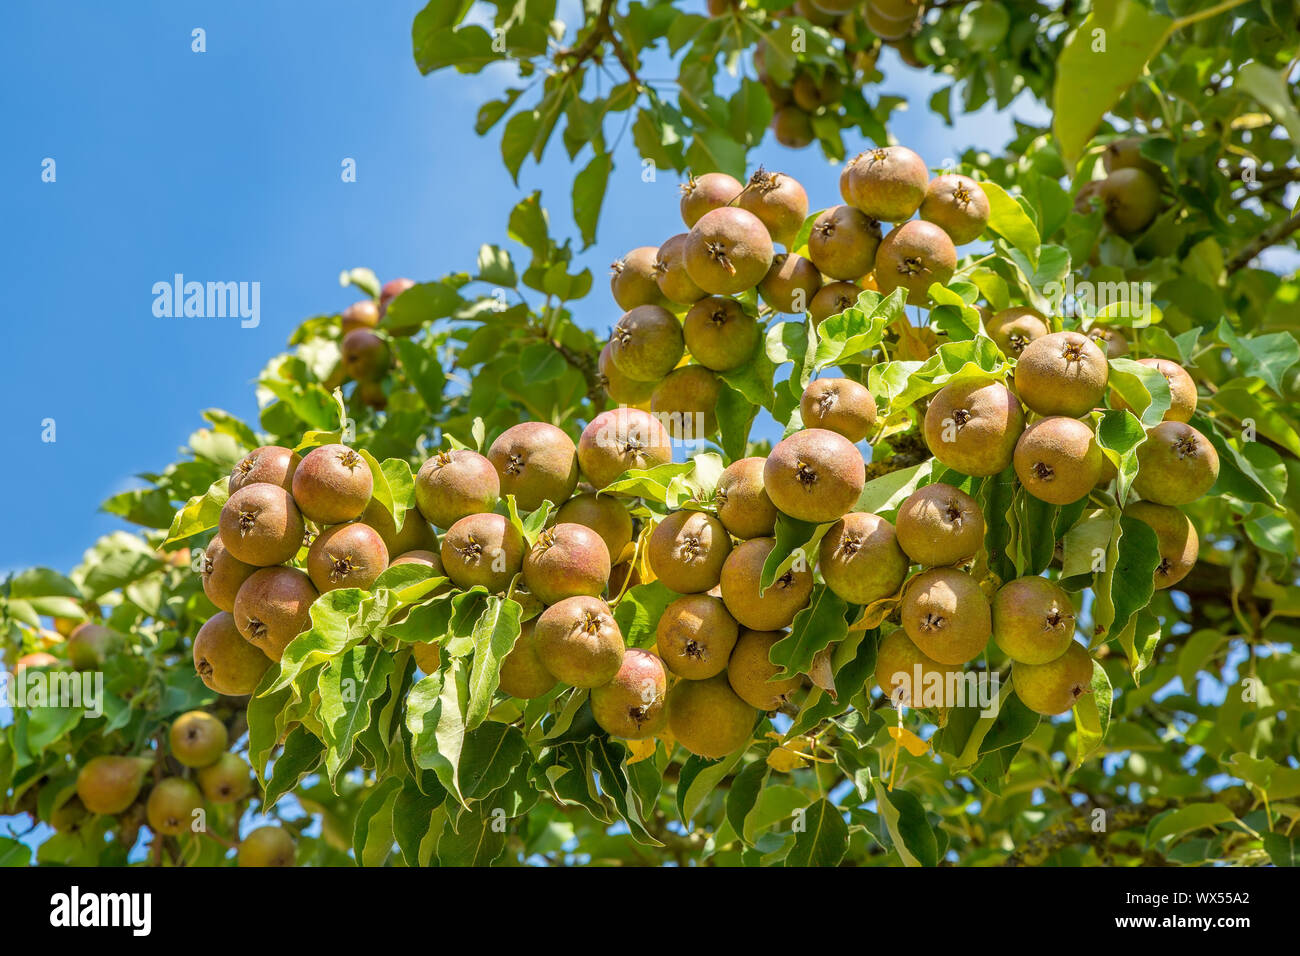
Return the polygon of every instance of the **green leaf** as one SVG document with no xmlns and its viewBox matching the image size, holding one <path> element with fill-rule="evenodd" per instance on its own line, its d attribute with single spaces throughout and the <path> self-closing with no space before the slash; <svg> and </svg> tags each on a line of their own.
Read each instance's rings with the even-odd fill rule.
<svg viewBox="0 0 1300 956">
<path fill-rule="evenodd" d="M 414 685 L 407 697 L 406 725 L 412 737 L 411 745 L 412 757 L 418 767 L 434 771 L 442 785 L 463 804 L 459 773 L 459 764 L 465 737 L 464 702 L 468 695 L 466 665 L 463 659 L 457 658 L 443 671 L 428 676 Z"/>
<path fill-rule="evenodd" d="M 282 795 L 296 788 L 306 775 L 315 771 L 324 758 L 325 744 L 299 724 L 290 732 L 284 743 L 281 754 L 275 759 L 269 778 L 266 782 L 263 809 L 270 809 Z"/>
<path fill-rule="evenodd" d="M 933 828 L 927 819 L 923 807 L 914 795 L 902 789 L 889 790 L 878 780 L 873 780 L 872 785 L 875 793 L 878 811 L 885 824 L 890 837 L 904 865 L 909 867 L 938 865 L 938 846 Z"/>
<path fill-rule="evenodd" d="M 1228 347 L 1241 368 L 1242 374 L 1261 377 L 1274 391 L 1281 393 L 1283 376 L 1300 360 L 1300 344 L 1292 333 L 1283 332 L 1247 337 L 1239 337 L 1225 319 L 1221 319 L 1216 332 L 1217 337 Z"/>
<path fill-rule="evenodd" d="M 744 840 L 744 822 L 748 814 L 752 811 L 769 775 L 769 767 L 764 759 L 756 759 L 747 765 L 733 779 L 726 798 L 725 809 L 726 817 L 734 832 Z"/>
<path fill-rule="evenodd" d="M 490 866 L 505 850 L 507 835 L 504 828 L 499 825 L 498 817 L 484 806 L 461 810 L 454 821 L 447 824 L 438 842 L 437 853 L 439 863 L 444 866 L 466 867 Z"/>
<path fill-rule="evenodd" d="M 396 777 L 388 777 L 378 782 L 365 797 L 357 811 L 353 834 L 354 855 L 358 866 L 381 866 L 390 855 L 393 843 L 393 806 L 403 781 Z"/>
<path fill-rule="evenodd" d="M 1168 381 L 1159 370 L 1126 358 L 1110 359 L 1109 384 L 1131 408 L 1144 427 L 1151 428 L 1160 422 L 1169 408 L 1171 400 Z"/>
<path fill-rule="evenodd" d="M 340 657 L 330 660 L 322 670 L 318 684 L 320 699 L 319 716 L 327 747 L 325 758 L 326 770 L 332 781 L 352 756 L 356 739 L 369 727 L 372 717 L 372 705 L 385 691 L 394 666 L 393 657 L 373 643 L 354 647 Z"/>
<path fill-rule="evenodd" d="M 796 828 L 794 845 L 786 859 L 786 866 L 837 866 L 848 850 L 848 827 L 839 809 L 824 798 L 809 806 L 803 815 L 801 828 Z"/>
<path fill-rule="evenodd" d="M 1094 660 L 1091 693 L 1083 695 L 1076 703 L 1073 709 L 1076 732 L 1076 739 L 1073 757 L 1075 765 L 1080 765 L 1101 746 L 1110 724 L 1113 690 L 1107 674 L 1099 661 Z"/>
<path fill-rule="evenodd" d="M 1135 0 L 1096 0 L 1088 17 L 1068 38 L 1057 62 L 1056 74 L 1059 78 L 1053 94 L 1053 128 L 1065 159 L 1073 164 L 1078 160 L 1103 117 L 1136 82 L 1146 64 L 1164 44 L 1172 24 L 1167 17 L 1154 13 Z"/>
<path fill-rule="evenodd" d="M 466 707 L 466 730 L 473 730 L 485 720 L 498 685 L 501 662 L 513 647 L 520 633 L 522 609 L 515 601 L 491 595 L 482 614 L 475 623 L 471 636 L 474 648 L 473 664 L 469 680 L 469 697 Z"/>
<path fill-rule="evenodd" d="M 657 625 L 667 606 L 681 596 L 669 590 L 661 581 L 656 581 L 631 587 L 624 593 L 614 609 L 614 617 L 628 647 L 646 647 L 654 643 Z"/>
<path fill-rule="evenodd" d="M 595 243 L 596 231 L 609 177 L 613 167 L 613 157 L 604 151 L 597 153 L 574 179 L 572 194 L 574 222 L 580 229 L 585 249 Z"/>
<path fill-rule="evenodd" d="M 1146 846 L 1151 847 L 1163 839 L 1171 837 L 1176 838 L 1206 827 L 1212 828 L 1235 822 L 1237 818 L 1228 807 L 1219 803 L 1210 802 L 1194 804 L 1169 811 L 1154 818 L 1147 829 L 1145 841 Z"/>
<path fill-rule="evenodd" d="M 1275 121 L 1285 127 L 1290 138 L 1293 149 L 1300 145 L 1300 115 L 1293 101 L 1293 91 L 1284 73 L 1270 69 L 1260 62 L 1254 61 L 1242 65 L 1234 72 L 1232 89 L 1250 95 L 1270 114 Z"/>
<path fill-rule="evenodd" d="M 855 511 L 884 515 L 897 509 L 899 505 L 919 487 L 929 482 L 934 464 L 933 459 L 928 459 L 920 464 L 890 472 L 866 483 L 855 506 Z"/>
<path fill-rule="evenodd" d="M 772 679 L 789 678 L 809 671 L 816 654 L 831 644 L 847 637 L 846 602 L 823 584 L 816 584 L 808 606 L 797 612 L 788 634 L 771 647 L 769 654 L 770 662 L 781 667 L 781 672 Z"/>
<path fill-rule="evenodd" d="M 164 545 L 189 538 L 194 535 L 217 527 L 221 511 L 229 495 L 227 490 L 228 476 L 223 476 L 212 483 L 205 494 L 193 497 L 176 513 L 171 525 Z"/>
<path fill-rule="evenodd" d="M 1041 242 L 1038 229 L 1023 208 L 1000 186 L 990 181 L 983 181 L 978 184 L 989 201 L 990 211 L 988 227 L 1021 251 L 1032 265 L 1037 269 Z"/>
<path fill-rule="evenodd" d="M 517 275 L 508 251 L 492 244 L 485 244 L 480 247 L 478 258 L 478 280 L 490 284 L 511 288 L 517 285 Z"/>
</svg>

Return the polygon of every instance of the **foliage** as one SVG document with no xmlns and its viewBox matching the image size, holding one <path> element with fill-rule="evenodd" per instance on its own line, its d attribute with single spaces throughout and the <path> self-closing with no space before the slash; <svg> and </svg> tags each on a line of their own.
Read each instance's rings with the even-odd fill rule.
<svg viewBox="0 0 1300 956">
<path fill-rule="evenodd" d="M 151 753 L 177 714 L 207 707 L 242 735 L 261 787 L 255 806 L 296 833 L 299 863 L 379 865 L 593 864 L 866 865 L 1293 862 L 1300 811 L 1297 532 L 1300 528 L 1300 278 L 1257 266 L 1261 251 L 1295 245 L 1295 149 L 1300 127 L 1291 76 L 1299 26 L 1286 3 L 984 2 L 938 5 L 901 45 L 907 69 L 931 70 L 945 83 L 928 105 L 940 117 L 1029 94 L 1054 108 L 1052 128 L 1023 123 L 1001 152 L 979 143 L 956 160 L 990 195 L 989 253 L 968 257 L 924 311 L 871 291 L 817 328 L 803 318 L 771 323 L 753 364 L 726 377 L 718 446 L 616 483 L 643 529 L 685 504 L 710 510 L 721 463 L 769 450 L 749 433 L 758 407 L 794 430 L 804 384 L 829 368 L 867 384 L 881 410 L 859 509 L 891 518 L 911 490 L 937 480 L 958 484 L 981 503 L 988 526 L 980 573 L 995 582 L 1050 569 L 1080 601 L 1080 624 L 1098 661 L 1091 697 L 1070 716 L 1041 719 L 1005 689 L 996 709 L 898 710 L 874 685 L 877 646 L 897 625 L 892 602 L 861 608 L 834 603 L 824 585 L 772 658 L 795 673 L 823 674 L 787 711 L 763 717 L 752 745 L 718 761 L 610 737 L 595 724 L 585 691 L 562 688 L 532 702 L 496 695 L 500 663 L 531 611 L 520 595 L 440 589 L 428 573 L 388 571 L 371 591 L 331 591 L 249 701 L 213 695 L 193 673 L 190 642 L 214 609 L 194 572 L 225 499 L 224 477 L 248 450 L 271 443 L 303 450 L 339 439 L 368 454 L 378 499 L 397 521 L 414 508 L 412 473 L 445 445 L 481 449 L 520 420 L 548 421 L 573 434 L 608 404 L 596 365 L 601 342 L 573 322 L 572 303 L 592 294 L 593 276 L 551 232 L 539 193 L 526 196 L 509 215 L 507 245 L 482 245 L 473 269 L 418 283 L 393 301 L 379 327 L 397 360 L 378 394 L 343 380 L 337 315 L 309 317 L 259 375 L 256 424 L 210 409 L 178 460 L 103 506 L 142 531 L 102 537 L 68 575 L 40 567 L 9 578 L 0 597 L 6 660 L 62 645 L 54 624 L 94 618 L 127 638 L 106 662 L 103 716 L 68 708 L 18 709 L 0 737 L 0 784 L 8 811 L 48 823 L 71 796 L 77 768 L 99 753 Z M 463 0 L 432 0 L 413 23 L 414 60 L 422 71 L 476 72 L 507 59 L 519 82 L 479 111 L 478 134 L 500 127 L 503 161 L 518 180 L 529 155 L 538 162 L 557 133 L 575 168 L 572 201 L 584 246 L 594 242 L 619 124 L 659 170 L 747 172 L 774 113 L 773 91 L 802 71 L 840 76 L 846 93 L 813 121 L 820 150 L 839 161 L 862 139 L 883 145 L 895 99 L 877 94 L 881 46 L 855 13 L 829 28 L 762 1 L 703 17 L 666 0 L 588 1 L 579 25 L 557 24 L 555 3 L 493 4 L 489 28 Z M 1007 381 L 1015 365 L 987 336 L 978 301 L 994 310 L 1027 303 L 1065 327 L 1119 329 L 1131 353 L 1111 360 L 1111 381 L 1134 411 L 1099 411 L 1096 432 L 1120 480 L 1076 506 L 1043 505 L 1003 476 L 966 479 L 931 459 L 920 432 L 926 400 L 947 383 L 973 377 Z M 1129 359 L 1167 357 L 1189 369 L 1202 399 L 1193 424 L 1215 445 L 1222 467 L 1212 492 L 1185 509 L 1202 536 L 1199 563 L 1174 589 L 1150 592 L 1155 542 L 1121 517 L 1146 431 L 1165 410 L 1159 382 Z M 1106 144 L 1131 134 L 1162 177 L 1162 212 L 1139 235 L 1119 236 L 1086 197 Z M 126 864 L 144 821 L 136 811 L 33 839 L 0 835 L 0 862 Z M 238 809 L 213 814 L 213 837 L 151 838 L 152 858 L 215 865 L 240 833 Z M 628 587 L 614 606 L 629 645 L 648 646 L 669 594 L 651 582 Z M 1097 308 L 1080 290 L 1148 283 L 1153 308 L 1143 315 Z M 773 581 L 826 530 L 788 523 L 763 577 Z M 431 674 L 416 668 L 411 644 L 441 639 L 443 664 Z M 661 60 L 678 71 L 670 90 L 639 77 Z M 377 299 L 377 277 L 354 268 L 342 280 Z M 762 41 L 769 84 L 758 80 L 751 52 Z M 548 515 L 509 514 L 530 535 Z M 990 645 L 987 670 L 1007 669 Z"/>
</svg>

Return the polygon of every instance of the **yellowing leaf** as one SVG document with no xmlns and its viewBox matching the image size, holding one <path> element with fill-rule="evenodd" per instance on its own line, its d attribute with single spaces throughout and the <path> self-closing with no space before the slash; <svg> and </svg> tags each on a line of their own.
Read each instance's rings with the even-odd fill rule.
<svg viewBox="0 0 1300 956">
<path fill-rule="evenodd" d="M 644 740 L 630 740 L 625 742 L 631 754 L 626 762 L 628 765 L 636 763 L 654 756 L 657 746 L 656 739 L 652 737 Z"/>
<path fill-rule="evenodd" d="M 779 747 L 771 751 L 766 758 L 767 765 L 780 772 L 788 773 L 794 770 L 807 766 L 808 762 L 803 755 L 784 747 Z"/>
<path fill-rule="evenodd" d="M 919 757 L 930 751 L 930 744 L 918 737 L 910 731 L 902 727 L 892 726 L 886 729 L 893 740 L 914 756 Z"/>
</svg>

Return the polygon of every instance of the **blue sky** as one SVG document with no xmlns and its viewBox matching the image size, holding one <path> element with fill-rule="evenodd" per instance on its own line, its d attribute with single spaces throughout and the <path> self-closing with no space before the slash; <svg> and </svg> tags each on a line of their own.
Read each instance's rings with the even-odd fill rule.
<svg viewBox="0 0 1300 956">
<path fill-rule="evenodd" d="M 68 570 L 96 537 L 122 525 L 97 509 L 102 499 L 134 485 L 132 474 L 165 467 L 201 422 L 199 410 L 218 406 L 255 422 L 254 378 L 304 316 L 339 310 L 356 296 L 336 283 L 340 270 L 358 265 L 421 280 L 472 267 L 479 244 L 504 241 L 507 212 L 523 195 L 541 188 L 555 236 L 574 235 L 568 190 L 575 169 L 559 146 L 541 167 L 526 163 L 517 187 L 500 162 L 498 130 L 481 139 L 472 132 L 477 108 L 509 82 L 508 67 L 471 77 L 448 73 L 422 78 L 412 61 L 409 29 L 420 2 L 314 3 L 310 6 L 260 3 L 8 3 L 0 97 L 8 125 L 1 163 L 0 253 L 10 277 L 4 405 L 10 463 L 1 480 L 11 507 L 0 572 L 37 564 Z M 598 278 L 594 292 L 575 309 L 581 324 L 604 332 L 619 316 L 605 285 L 608 262 L 631 247 L 657 243 L 680 230 L 675 176 L 644 184 L 630 137 L 623 138 L 596 245 L 579 258 Z M 901 65 L 891 51 L 881 92 L 908 95 L 914 108 L 895 115 L 892 133 L 936 166 L 969 145 L 999 150 L 1010 135 L 1012 115 L 1042 117 L 1030 102 L 999 115 L 987 110 L 948 129 L 924 108 L 934 81 Z M 247 330 L 231 319 L 155 318 L 151 287 L 177 273 L 196 280 L 261 282 L 261 325 Z M 769 139 L 752 159 L 798 177 L 816 209 L 838 202 L 837 172 L 816 150 L 788 151 Z M 346 156 L 357 160 L 358 182 L 343 184 L 339 165 Z M 206 30 L 207 53 L 191 53 L 191 29 Z M 40 441 L 45 418 L 56 420 L 57 442 Z M 42 161 L 56 162 L 57 182 L 41 182 Z M 849 150 L 870 144 L 850 136 Z"/>
</svg>

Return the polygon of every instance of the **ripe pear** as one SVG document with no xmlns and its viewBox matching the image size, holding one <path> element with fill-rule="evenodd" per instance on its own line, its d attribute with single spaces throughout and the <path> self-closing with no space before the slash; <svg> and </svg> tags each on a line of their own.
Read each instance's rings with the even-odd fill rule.
<svg viewBox="0 0 1300 956">
<path fill-rule="evenodd" d="M 718 517 L 731 535 L 741 539 L 771 536 L 774 532 L 777 512 L 763 485 L 763 475 L 766 459 L 759 457 L 748 457 L 734 462 L 725 469 L 719 479 L 715 496 Z"/>
<path fill-rule="evenodd" d="M 947 385 L 933 396 L 926 411 L 924 431 L 927 446 L 936 459 L 945 465 L 967 475 L 979 477 L 995 475 L 1011 464 L 1016 443 L 1024 429 L 1024 414 L 1015 396 L 1002 383 L 983 380 L 966 380 Z"/>
<path fill-rule="evenodd" d="M 532 594 L 545 604 L 554 604 L 565 598 L 578 595 L 598 596 L 604 591 L 611 569 L 610 555 L 604 540 L 593 530 L 581 524 L 562 522 L 543 530 L 524 556 L 522 566 L 523 578 Z"/>
<path fill-rule="evenodd" d="M 647 469 L 672 461 L 673 454 L 671 437 L 661 421 L 644 410 L 624 407 L 605 411 L 595 416 L 581 434 L 578 446 L 578 456 L 582 472 L 597 489 L 605 487 L 629 469 Z"/>
<path fill-rule="evenodd" d="M 1147 431 L 1147 441 L 1137 448 L 1139 470 L 1132 486 L 1142 498 L 1153 503 L 1173 506 L 1187 504 L 1206 494 L 1216 482 L 1220 467 L 1217 451 L 1205 436 L 1192 426 L 1178 421 L 1164 421 Z"/>
<path fill-rule="evenodd" d="M 897 593 L 907 575 L 910 562 L 899 545 L 894 526 L 887 520 L 871 513 L 855 512 L 846 515 L 831 526 L 822 539 L 819 550 L 818 564 L 827 585 L 834 593 L 849 603 L 865 605 Z"/>
<path fill-rule="evenodd" d="M 549 607 L 537 618 L 535 639 L 537 655 L 545 669 L 570 686 L 588 688 L 597 687 L 610 681 L 618 671 L 624 654 L 624 640 L 608 606 L 600 598 L 575 595 Z"/>
<path fill-rule="evenodd" d="M 739 625 L 726 609 L 722 600 L 710 594 L 692 594 L 678 598 L 666 607 L 658 622 L 656 630 L 656 646 L 665 665 L 677 676 L 692 680 L 706 679 L 724 671 L 739 634 Z"/>
<path fill-rule="evenodd" d="M 524 622 L 520 634 L 511 650 L 501 662 L 499 673 L 499 688 L 504 694 L 521 699 L 532 699 L 543 695 L 550 691 L 557 683 L 556 677 L 547 670 L 537 653 L 536 636 L 536 619 Z"/>
<path fill-rule="evenodd" d="M 1086 649 L 1078 642 L 1072 642 L 1064 654 L 1047 663 L 1035 665 L 1016 663 L 1012 669 L 1012 679 L 1015 692 L 1025 706 L 1042 716 L 1054 716 L 1068 712 L 1081 696 L 1092 691 L 1093 662 Z"/>
<path fill-rule="evenodd" d="M 882 639 L 877 651 L 877 660 L 874 678 L 881 690 L 897 706 L 931 706 L 926 698 L 926 688 L 941 680 L 946 688 L 949 675 L 962 672 L 962 666 L 943 665 L 926 655 L 907 635 L 901 628 L 889 633 Z M 920 680 L 918 684 L 916 667 L 920 665 Z"/>
<path fill-rule="evenodd" d="M 1109 370 L 1106 356 L 1092 339 L 1078 332 L 1066 331 L 1041 336 L 1028 343 L 1020 354 L 1015 371 L 1015 386 L 1020 399 L 1030 408 L 1041 415 L 1075 417 L 1083 416 L 1099 405 L 1106 392 Z"/>
<path fill-rule="evenodd" d="M 288 867 L 293 865 L 296 853 L 296 846 L 294 840 L 283 828 L 276 826 L 265 826 L 252 831 L 241 841 L 236 858 L 240 867 Z"/>
<path fill-rule="evenodd" d="M 908 636 L 925 654 L 942 664 L 956 665 L 972 660 L 983 651 L 992 632 L 991 615 L 988 602 L 976 581 L 966 572 L 952 568 L 934 568 L 920 573 L 909 582 L 904 592 L 901 608 L 901 621 Z"/>
<path fill-rule="evenodd" d="M 770 651 L 775 644 L 787 636 L 787 631 L 756 631 L 744 629 L 740 633 L 728 663 L 727 678 L 734 692 L 748 704 L 762 711 L 774 711 L 783 706 L 803 684 L 799 676 L 778 680 L 771 680 L 783 669 L 770 661 Z"/>
<path fill-rule="evenodd" d="M 236 626 L 247 641 L 260 649 L 269 659 L 279 661 L 289 643 L 311 625 L 310 609 L 319 594 L 306 572 L 290 567 L 259 568 L 241 587 L 237 595 L 234 615 Z"/>
<path fill-rule="evenodd" d="M 440 558 L 445 573 L 458 588 L 467 589 L 480 585 L 492 592 L 504 592 L 522 567 L 525 544 L 522 534 L 505 516 L 493 513 L 481 513 L 466 516 L 455 522 L 442 538 Z"/>
<path fill-rule="evenodd" d="M 574 496 L 563 504 L 555 514 L 556 523 L 573 523 L 585 526 L 596 532 L 605 542 L 611 562 L 617 562 L 625 549 L 632 542 L 633 530 L 633 520 L 627 508 L 618 497 L 589 492 Z"/>
<path fill-rule="evenodd" d="M 632 740 L 642 740 L 662 732 L 668 720 L 665 705 L 667 689 L 667 674 L 662 660 L 651 652 L 637 648 L 629 648 L 624 655 L 618 671 L 610 682 L 591 690 L 590 701 L 593 715 L 598 725 L 612 736 Z"/>
<path fill-rule="evenodd" d="M 672 736 L 690 752 L 702 757 L 716 759 L 724 757 L 749 743 L 758 712 L 735 693 L 724 673 L 705 680 L 681 680 L 674 685 L 667 697 L 668 729 Z"/>
<path fill-rule="evenodd" d="M 251 769 L 243 757 L 233 753 L 224 752 L 215 763 L 198 770 L 196 774 L 199 786 L 205 799 L 216 804 L 236 803 L 248 796 L 252 788 L 250 775 Z"/>
<path fill-rule="evenodd" d="M 501 497 L 514 494 L 520 514 L 532 512 L 548 500 L 559 506 L 573 494 L 579 475 L 576 447 L 571 438 L 560 428 L 545 422 L 525 422 L 507 429 L 492 443 L 487 456 L 499 474 Z"/>
<path fill-rule="evenodd" d="M 1195 527 L 1187 517 L 1177 508 L 1144 501 L 1134 501 L 1125 507 L 1124 514 L 1146 523 L 1156 532 L 1160 561 L 1154 572 L 1154 585 L 1156 589 L 1167 588 L 1181 581 L 1190 571 L 1197 561 L 1199 549 L 1199 537 Z"/>
<path fill-rule="evenodd" d="M 193 655 L 196 672 L 211 690 L 227 696 L 239 696 L 253 693 L 270 664 L 269 658 L 256 646 L 248 642 L 239 632 L 232 614 L 222 611 L 212 616 L 200 629 L 193 642 Z"/>
<path fill-rule="evenodd" d="M 462 518 L 473 514 L 490 512 L 496 504 L 501 492 L 499 473 L 489 458 L 468 449 L 453 449 L 439 452 L 424 462 L 415 477 L 415 496 L 419 513 L 429 522 L 444 529 L 449 528 Z"/>
<path fill-rule="evenodd" d="M 1049 330 L 1041 313 L 1032 308 L 1023 305 L 1000 310 L 985 321 L 985 327 L 990 337 L 1006 356 L 1019 356 L 1030 343 L 1048 334 Z"/>
<path fill-rule="evenodd" d="M 169 777 L 158 782 L 152 790 L 146 803 L 146 814 L 150 827 L 157 833 L 174 836 L 190 830 L 193 820 L 193 812 L 202 807 L 203 798 L 197 786 L 189 780 L 178 777 Z"/>
<path fill-rule="evenodd" d="M 62 663 L 59 659 L 46 652 L 35 652 L 19 657 L 14 663 L 13 670 L 15 674 L 20 673 L 28 668 L 57 667 Z"/>
<path fill-rule="evenodd" d="M 226 727 L 219 719 L 203 711 L 194 710 L 183 714 L 173 722 L 170 729 L 169 738 L 172 756 L 185 767 L 200 768 L 210 766 L 218 760 L 228 746 L 228 735 Z"/>
<path fill-rule="evenodd" d="M 826 429 L 839 433 L 852 443 L 863 441 L 877 421 L 877 408 L 874 398 L 865 386 L 852 380 L 843 378 L 823 378 L 814 380 L 805 388 L 800 401 L 801 416 L 805 427 Z"/>
<path fill-rule="evenodd" d="M 136 800 L 148 771 L 154 763 L 148 758 L 116 756 L 99 756 L 91 759 L 80 769 L 76 783 L 77 796 L 90 813 L 111 815 L 123 812 Z"/>
<path fill-rule="evenodd" d="M 957 488 L 942 482 L 935 482 L 915 490 L 898 509 L 897 521 L 898 544 L 911 560 L 925 567 L 960 564 L 974 556 L 983 546 L 985 523 L 980 506 L 971 496 Z"/>
<path fill-rule="evenodd" d="M 754 630 L 777 630 L 790 626 L 797 612 L 807 605 L 814 584 L 809 560 L 798 564 L 779 577 L 760 595 L 761 572 L 766 559 L 775 546 L 775 539 L 766 537 L 748 540 L 734 549 L 723 564 L 720 580 L 720 594 L 729 612 L 741 625 Z"/>
<path fill-rule="evenodd" d="M 718 584 L 723 565 L 731 550 L 731 540 L 721 521 L 713 515 L 698 511 L 677 511 L 670 514 L 655 527 L 648 544 L 648 559 L 655 576 L 669 589 L 680 594 L 707 592 Z"/>
<path fill-rule="evenodd" d="M 1096 325 L 1088 329 L 1087 336 L 1093 340 L 1109 359 L 1123 356 L 1129 354 L 1129 345 L 1124 335 L 1119 329 Z"/>
<path fill-rule="evenodd" d="M 768 456 L 764 467 L 763 482 L 768 495 L 778 510 L 796 519 L 816 524 L 835 521 L 853 508 L 865 483 L 865 464 L 861 454 L 852 442 L 837 432 L 820 428 L 806 428 L 779 442 Z"/>
<path fill-rule="evenodd" d="M 1035 665 L 1048 663 L 1064 653 L 1072 642 L 1075 630 L 1075 613 L 1069 594 L 1055 582 L 1039 576 L 1027 576 L 1007 582 L 999 589 L 992 602 L 992 618 L 994 638 L 999 648 L 1016 663 Z"/>
<path fill-rule="evenodd" d="M 401 531 L 397 530 L 395 519 L 389 510 L 373 497 L 358 520 L 374 529 L 381 537 L 390 556 L 402 555 L 408 552 L 436 550 L 437 542 L 433 529 L 416 508 L 409 509 L 404 513 Z"/>
<path fill-rule="evenodd" d="M 258 568 L 240 561 L 228 552 L 219 535 L 214 535 L 206 550 L 201 573 L 203 589 L 208 598 L 222 611 L 232 612 L 238 589 Z"/>
<path fill-rule="evenodd" d="M 1058 505 L 1070 504 L 1084 497 L 1096 486 L 1102 474 L 1104 456 L 1095 441 L 1091 428 L 1079 419 L 1064 417 L 1047 417 L 1034 422 L 1021 436 L 1014 453 L 1014 463 L 1016 474 L 1027 492 L 1042 501 Z"/>
</svg>

